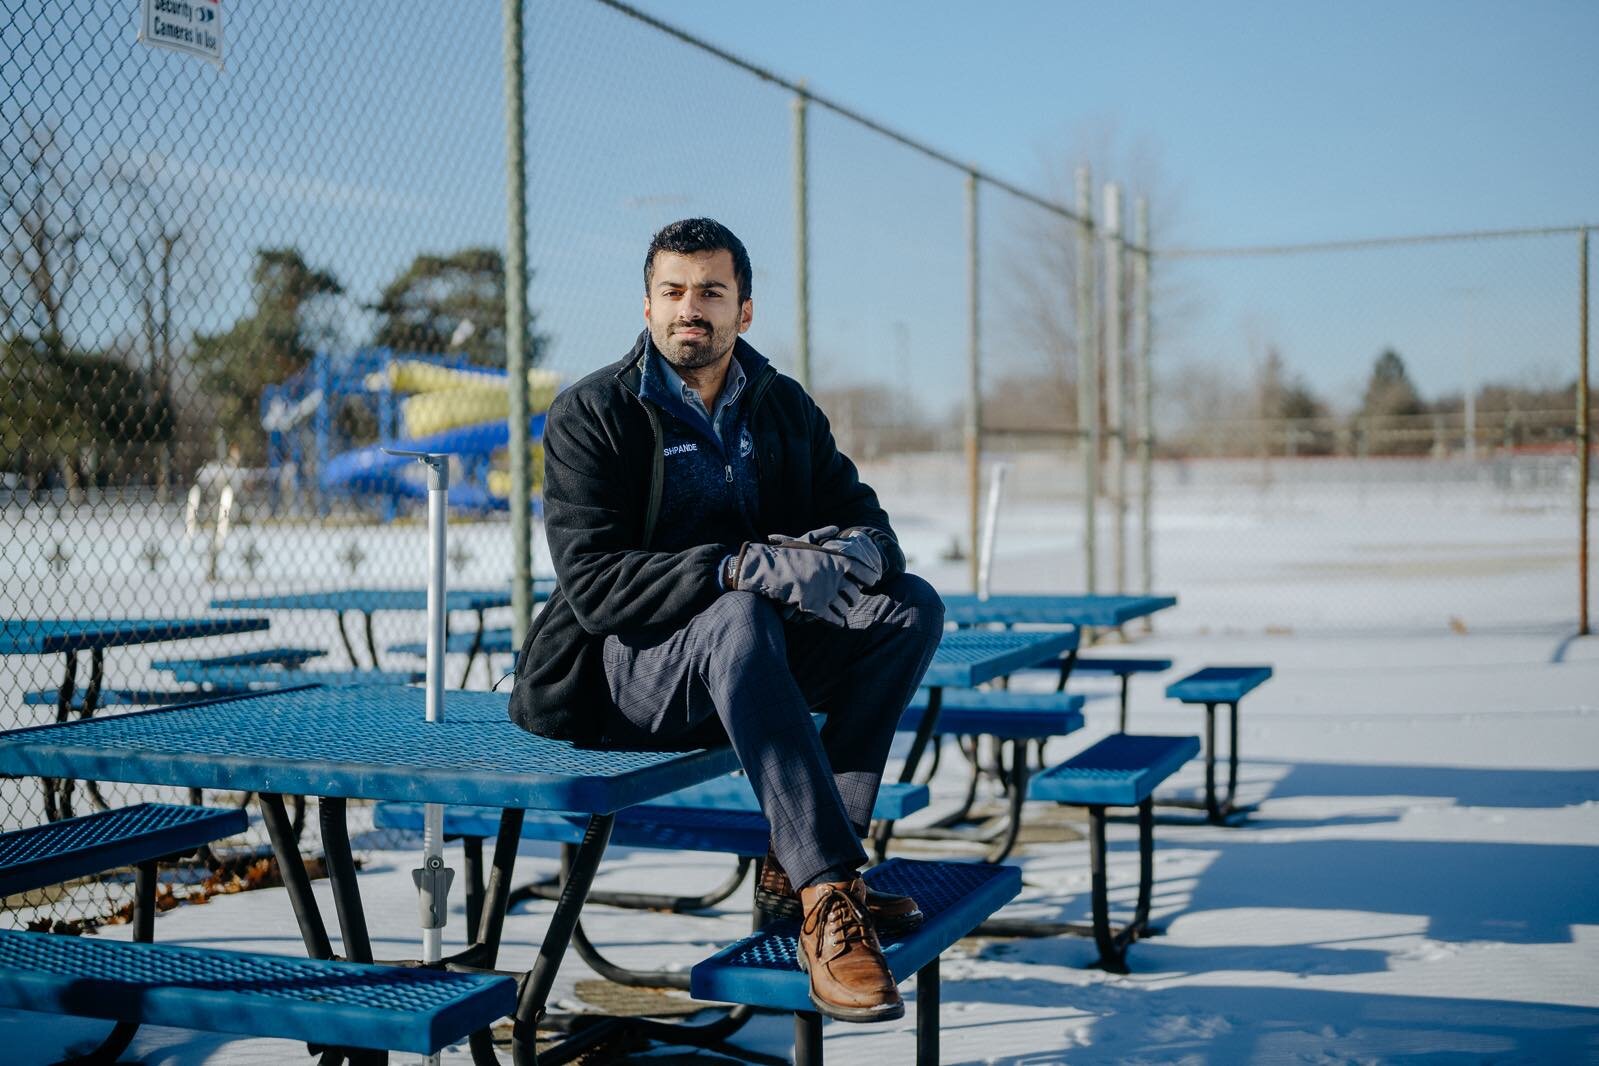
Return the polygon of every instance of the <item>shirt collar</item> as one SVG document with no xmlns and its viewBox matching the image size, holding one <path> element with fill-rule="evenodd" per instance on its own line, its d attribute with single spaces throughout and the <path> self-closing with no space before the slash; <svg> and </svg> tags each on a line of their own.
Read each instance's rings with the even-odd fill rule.
<svg viewBox="0 0 1599 1066">
<path fill-rule="evenodd" d="M 642 388 L 652 398 L 658 398 L 661 393 L 679 400 L 692 409 L 711 415 L 715 414 L 706 410 L 696 391 L 684 381 L 654 344 L 652 338 L 647 337 L 645 363 L 643 369 Z M 717 411 L 724 409 L 737 400 L 748 378 L 736 354 L 730 361 L 726 378 L 717 402 Z"/>
</svg>

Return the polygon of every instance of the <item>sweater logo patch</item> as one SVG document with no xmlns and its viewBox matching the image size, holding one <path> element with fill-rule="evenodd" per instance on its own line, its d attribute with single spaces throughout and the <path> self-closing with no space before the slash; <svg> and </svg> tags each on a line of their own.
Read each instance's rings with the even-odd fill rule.
<svg viewBox="0 0 1599 1066">
<path fill-rule="evenodd" d="M 751 435 L 747 426 L 741 428 L 739 440 L 739 454 L 740 458 L 746 458 L 750 456 L 753 451 L 753 440 Z"/>
<path fill-rule="evenodd" d="M 662 453 L 664 457 L 669 457 L 685 453 L 694 452 L 698 451 L 698 444 L 695 442 L 684 443 L 664 448 Z"/>
</svg>

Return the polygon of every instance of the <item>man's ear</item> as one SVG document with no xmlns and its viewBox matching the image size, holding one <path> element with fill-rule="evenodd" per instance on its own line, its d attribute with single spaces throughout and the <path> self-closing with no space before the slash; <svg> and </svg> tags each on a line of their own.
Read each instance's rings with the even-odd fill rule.
<svg viewBox="0 0 1599 1066">
<path fill-rule="evenodd" d="M 643 314 L 647 327 L 649 323 L 650 309 L 650 299 L 648 294 L 646 293 L 643 299 Z"/>
<path fill-rule="evenodd" d="M 751 326 L 753 314 L 753 303 L 752 299 L 746 299 L 743 303 L 741 308 L 738 331 L 741 334 L 747 332 Z"/>
</svg>

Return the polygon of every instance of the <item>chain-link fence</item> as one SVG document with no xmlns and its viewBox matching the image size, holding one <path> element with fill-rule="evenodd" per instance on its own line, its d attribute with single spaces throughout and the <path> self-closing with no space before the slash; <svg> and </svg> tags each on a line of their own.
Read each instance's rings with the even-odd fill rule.
<svg viewBox="0 0 1599 1066">
<path fill-rule="evenodd" d="M 1571 234 L 1269 258 L 1142 255 L 1137 232 L 1111 252 L 1100 191 L 1021 189 L 608 0 L 565 0 L 528 10 L 524 33 L 529 352 L 539 377 L 533 400 L 622 355 L 639 327 L 642 255 L 650 233 L 672 219 L 709 213 L 739 232 L 754 257 L 755 345 L 781 369 L 805 378 L 894 514 L 916 566 L 948 589 L 973 580 L 978 461 L 1009 462 L 993 587 L 1081 590 L 1097 543 L 1096 588 L 1171 588 L 1183 596 L 1182 626 L 1425 625 L 1453 617 L 1449 590 L 1460 582 L 1503 581 L 1514 621 L 1565 622 L 1572 597 L 1543 591 L 1575 574 L 1571 443 L 1577 319 Z M 423 438 L 458 455 L 449 560 L 451 586 L 508 590 L 513 570 L 507 520 L 505 279 L 507 264 L 505 91 L 499 11 L 493 5 L 305 5 L 276 0 L 227 7 L 223 67 L 137 42 L 135 10 L 84 0 L 46 6 L 1 0 L 0 278 L 0 554 L 5 564 L 3 619 L 237 616 L 213 601 L 331 589 L 423 587 L 427 565 L 420 482 L 376 458 L 377 445 Z M 349 641 L 333 612 L 272 609 L 269 632 L 108 649 L 100 715 L 185 687 L 155 663 L 293 646 L 325 651 L 304 669 L 422 665 L 390 646 L 421 638 L 421 611 L 383 611 Z M 0 725 L 17 728 L 63 717 L 61 656 L 15 654 L 0 660 Z M 127 898 L 114 881 L 13 907 L 10 920 L 104 915 Z M 0 781 L 0 826 L 32 825 L 45 815 L 36 783 Z M 1126 483 L 1122 538 L 1106 495 L 1091 537 L 1084 519 L 1091 439 L 1102 493 Z M 1138 455 L 1151 440 L 1153 558 L 1143 563 Z M 1121 437 L 1107 351 L 1123 338 Z M 1328 596 L 1286 603 L 1282 588 L 1325 578 Z M 113 805 L 161 792 L 106 784 L 98 797 Z M 1141 418 L 1146 349 L 1153 369 L 1151 419 Z M 1388 348 L 1404 370 L 1370 382 Z M 1080 404 L 1083 367 L 1097 376 Z"/>
</svg>

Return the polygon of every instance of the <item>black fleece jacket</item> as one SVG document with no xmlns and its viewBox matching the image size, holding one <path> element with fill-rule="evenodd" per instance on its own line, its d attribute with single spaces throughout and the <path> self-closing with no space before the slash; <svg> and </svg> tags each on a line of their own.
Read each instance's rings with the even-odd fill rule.
<svg viewBox="0 0 1599 1066">
<path fill-rule="evenodd" d="M 662 494 L 664 459 L 659 409 L 638 394 L 647 334 L 641 333 L 632 350 L 619 362 L 588 375 L 556 396 L 545 426 L 544 512 L 558 586 L 527 632 L 510 701 L 510 717 L 527 730 L 547 737 L 597 742 L 615 730 L 629 736 L 610 697 L 600 652 L 609 634 L 676 630 L 723 593 L 717 581 L 717 563 L 740 545 L 713 542 L 671 552 L 651 550 Z M 874 491 L 860 480 L 854 463 L 837 449 L 826 417 L 797 382 L 777 372 L 741 338 L 733 353 L 751 374 L 746 401 L 756 452 L 760 512 L 751 539 L 777 533 L 796 535 L 827 525 L 868 527 L 884 556 L 886 578 L 904 572 L 904 556 Z"/>
</svg>

